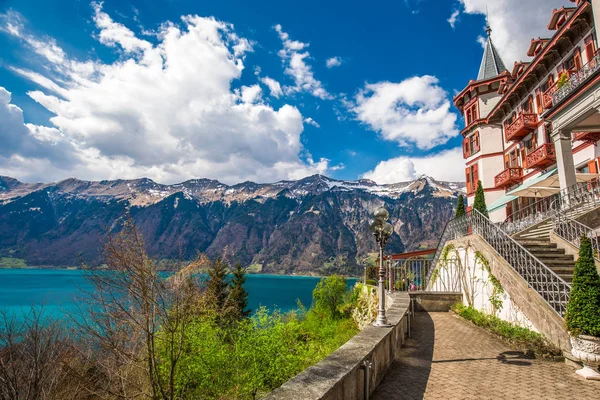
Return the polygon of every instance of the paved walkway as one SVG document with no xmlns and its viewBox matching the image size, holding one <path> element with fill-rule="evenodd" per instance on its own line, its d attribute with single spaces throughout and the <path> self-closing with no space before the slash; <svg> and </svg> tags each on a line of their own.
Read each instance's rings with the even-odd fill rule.
<svg viewBox="0 0 600 400">
<path fill-rule="evenodd" d="M 370 399 L 376 400 L 425 399 L 525 399 L 529 400 L 542 399 L 600 399 L 600 382 L 586 381 L 575 374 L 573 368 L 562 362 L 556 362 L 527 359 L 522 354 L 511 349 L 502 341 L 481 328 L 459 318 L 452 313 L 417 313 L 413 324 L 412 339 L 408 340 L 399 358 L 395 360 L 389 372 Z"/>
</svg>

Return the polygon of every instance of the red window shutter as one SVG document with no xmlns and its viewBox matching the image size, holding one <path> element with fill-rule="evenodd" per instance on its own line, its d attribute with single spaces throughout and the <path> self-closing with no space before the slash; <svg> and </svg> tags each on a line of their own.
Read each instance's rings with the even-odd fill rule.
<svg viewBox="0 0 600 400">
<path fill-rule="evenodd" d="M 588 162 L 588 168 L 590 173 L 598 173 L 597 169 L 596 162 L 595 160 L 592 160 Z"/>
<path fill-rule="evenodd" d="M 479 179 L 478 176 L 478 164 L 474 164 L 472 167 L 473 170 L 472 171 L 473 190 L 476 190 Z"/>
<path fill-rule="evenodd" d="M 510 164 L 510 159 L 508 154 L 505 154 L 504 158 L 505 168 L 509 168 Z"/>
<path fill-rule="evenodd" d="M 465 159 L 469 157 L 470 155 L 469 143 L 469 139 L 468 138 L 464 138 L 466 139 L 463 139 L 463 156 Z"/>
<path fill-rule="evenodd" d="M 472 193 L 471 186 L 470 169 L 471 168 L 466 168 L 465 172 L 466 174 L 466 181 L 467 193 Z"/>
<path fill-rule="evenodd" d="M 587 62 L 590 62 L 593 57 L 594 57 L 595 49 L 594 41 L 592 35 L 590 35 L 585 41 L 585 50 Z"/>
<path fill-rule="evenodd" d="M 581 53 L 579 48 L 577 48 L 577 49 L 574 56 L 574 62 L 575 70 L 577 70 L 581 69 L 582 65 Z"/>
<path fill-rule="evenodd" d="M 479 131 L 476 131 L 474 135 L 474 146 L 475 152 L 479 152 L 480 150 L 480 142 Z"/>
<path fill-rule="evenodd" d="M 540 89 L 536 89 L 536 97 L 535 102 L 536 100 L 537 113 L 540 114 L 543 112 L 543 107 L 542 102 Z"/>
</svg>

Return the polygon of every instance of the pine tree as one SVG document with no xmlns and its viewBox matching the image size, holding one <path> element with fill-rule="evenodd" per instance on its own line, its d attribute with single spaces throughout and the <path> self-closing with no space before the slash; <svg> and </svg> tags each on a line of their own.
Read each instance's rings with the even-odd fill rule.
<svg viewBox="0 0 600 400">
<path fill-rule="evenodd" d="M 227 265 L 221 258 L 217 258 L 213 263 L 211 268 L 208 273 L 209 277 L 207 284 L 207 288 L 206 292 L 212 302 L 215 311 L 219 314 L 223 313 L 229 294 L 229 285 L 227 281 Z"/>
<path fill-rule="evenodd" d="M 593 256 L 593 252 L 590 239 L 582 235 L 580 243 L 579 257 L 575 265 L 571 291 L 566 313 L 565 319 L 569 332 L 573 335 L 577 335 L 582 334 L 594 336 L 600 336 L 600 277 L 596 268 Z"/>
<path fill-rule="evenodd" d="M 246 280 L 246 272 L 240 263 L 237 263 L 233 272 L 233 277 L 230 285 L 229 294 L 230 292 L 229 301 L 232 306 L 227 308 L 231 310 L 233 320 L 242 320 L 245 318 L 249 317 L 251 311 L 247 310 L 248 300 L 248 295 L 244 287 L 244 284 Z"/>
<path fill-rule="evenodd" d="M 465 215 L 465 209 L 464 198 L 462 194 L 461 193 L 458 197 L 456 212 L 455 217 L 457 218 Z"/>
<path fill-rule="evenodd" d="M 478 186 L 476 192 L 473 208 L 478 211 L 483 215 L 488 218 L 489 218 L 487 207 L 485 202 L 484 191 L 481 181 L 478 181 Z"/>
</svg>

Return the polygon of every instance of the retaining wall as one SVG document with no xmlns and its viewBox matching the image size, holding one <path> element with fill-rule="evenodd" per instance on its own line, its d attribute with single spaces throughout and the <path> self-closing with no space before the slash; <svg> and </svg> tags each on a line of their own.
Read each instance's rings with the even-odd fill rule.
<svg viewBox="0 0 600 400">
<path fill-rule="evenodd" d="M 407 336 L 409 320 L 409 309 L 410 301 L 408 293 L 404 292 L 391 293 L 393 302 L 386 314 L 393 327 L 385 328 L 369 326 L 364 329 L 337 350 L 317 364 L 306 369 L 267 395 L 264 400 L 364 400 L 364 378 L 363 361 L 368 361 L 372 364 L 369 373 L 369 392 L 373 392 L 377 385 L 381 382 L 399 351 Z"/>
</svg>

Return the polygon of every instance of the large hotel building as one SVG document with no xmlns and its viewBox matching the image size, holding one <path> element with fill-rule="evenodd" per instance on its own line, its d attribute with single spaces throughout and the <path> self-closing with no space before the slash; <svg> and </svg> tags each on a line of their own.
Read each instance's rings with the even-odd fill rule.
<svg viewBox="0 0 600 400">
<path fill-rule="evenodd" d="M 549 18 L 547 36 L 532 39 L 524 61 L 516 62 L 508 71 L 493 43 L 491 28 L 487 28 L 487 41 L 477 79 L 471 81 L 454 99 L 454 103 L 464 117 L 466 127 L 462 130 L 468 203 L 472 207 L 478 182 L 482 183 L 491 220 L 495 222 L 510 220 L 512 214 L 525 209 L 547 193 L 542 192 L 523 195 L 528 188 L 554 177 L 556 191 L 572 186 L 582 177 L 599 171 L 600 109 L 600 54 L 597 50 L 596 24 L 600 25 L 600 0 L 572 0 L 572 6 L 553 10 Z"/>
</svg>

